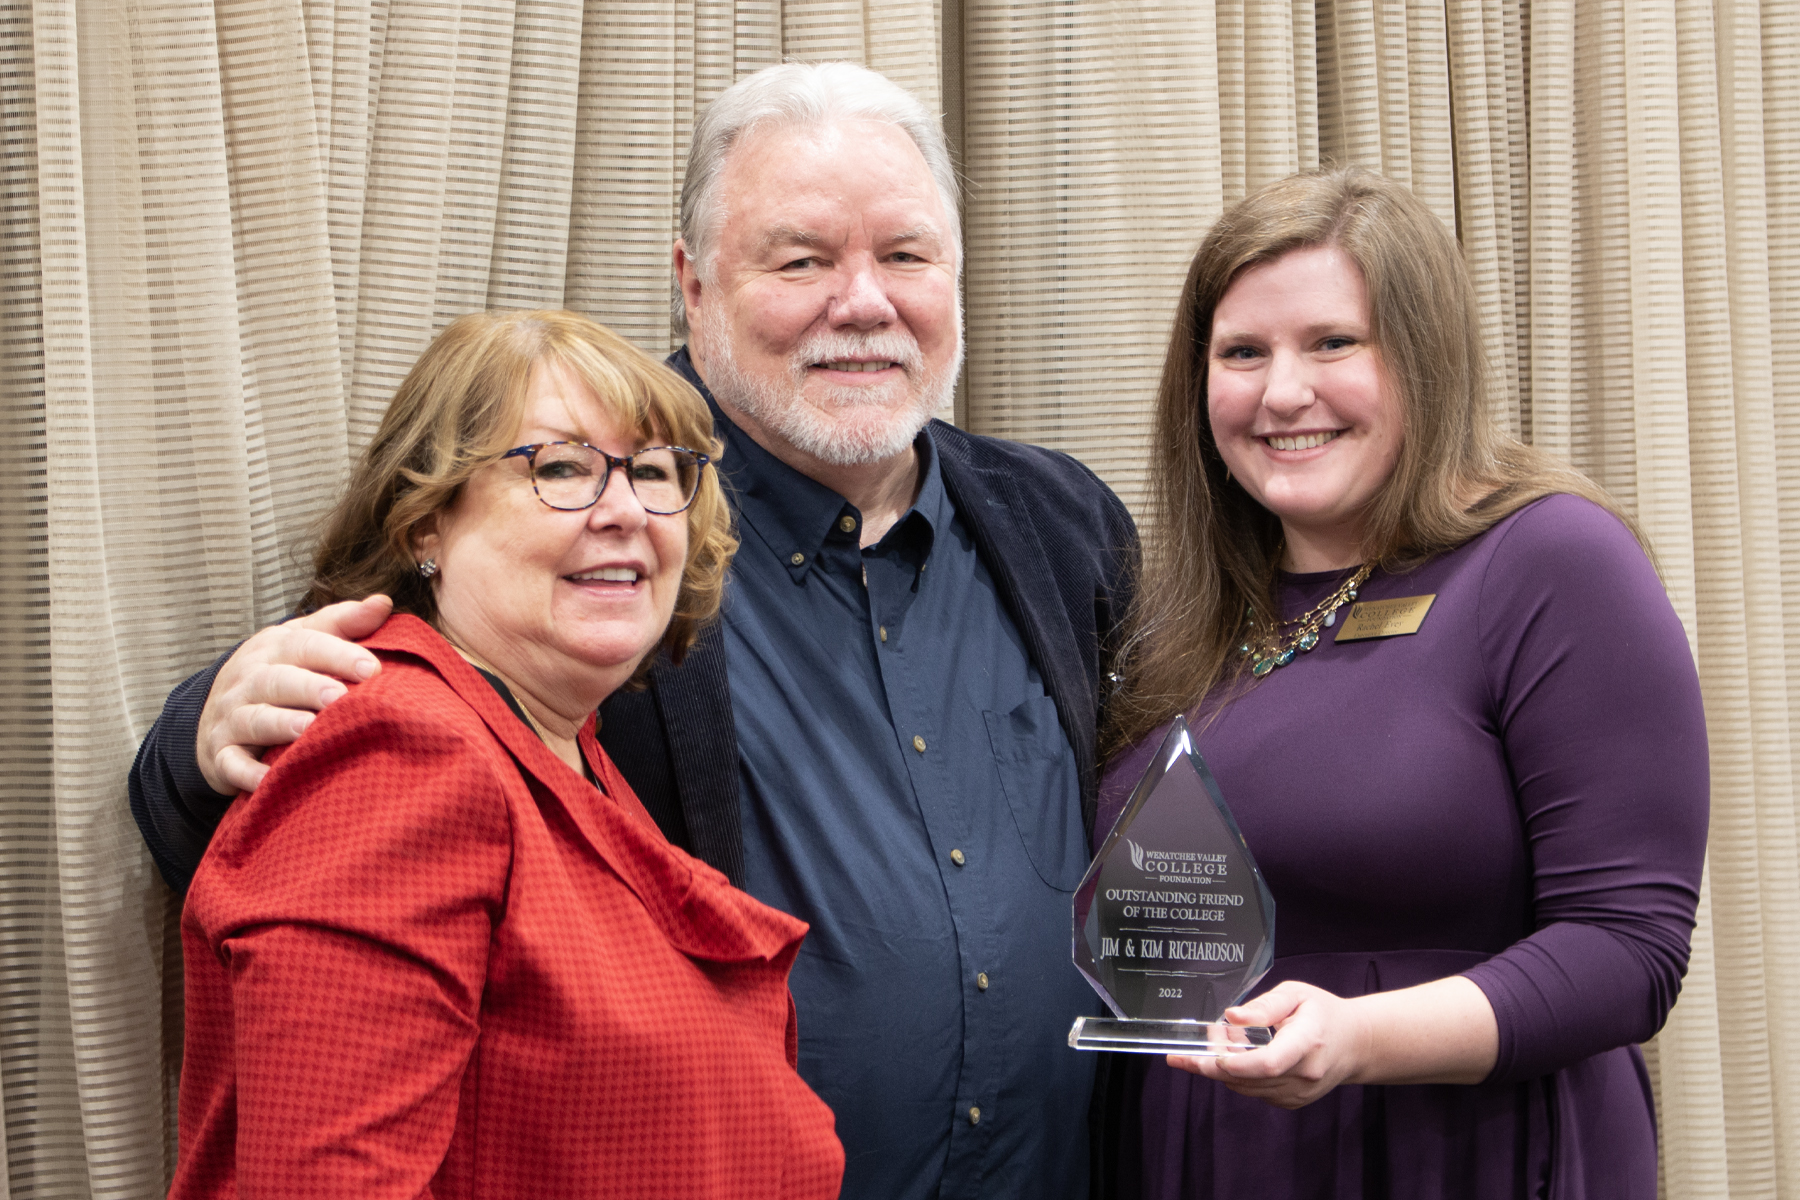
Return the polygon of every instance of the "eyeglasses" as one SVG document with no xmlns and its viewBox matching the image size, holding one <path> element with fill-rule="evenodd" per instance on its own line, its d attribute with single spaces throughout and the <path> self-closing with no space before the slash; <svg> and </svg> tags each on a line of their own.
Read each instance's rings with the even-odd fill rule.
<svg viewBox="0 0 1800 1200">
<path fill-rule="evenodd" d="M 629 486 L 646 513 L 669 515 L 683 512 L 694 500 L 703 468 L 710 462 L 709 457 L 679 446 L 647 447 L 627 457 L 616 457 L 584 443 L 552 442 L 519 446 L 502 455 L 502 460 L 522 456 L 528 463 L 535 493 L 546 506 L 559 511 L 580 511 L 595 505 L 604 491 L 615 468 L 623 468 Z"/>
</svg>

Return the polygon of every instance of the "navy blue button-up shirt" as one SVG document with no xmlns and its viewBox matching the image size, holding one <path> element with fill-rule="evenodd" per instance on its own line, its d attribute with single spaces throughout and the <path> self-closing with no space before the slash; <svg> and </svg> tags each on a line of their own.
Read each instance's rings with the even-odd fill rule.
<svg viewBox="0 0 1800 1200">
<path fill-rule="evenodd" d="M 861 514 L 836 493 L 782 464 L 721 416 L 725 475 L 740 517 L 741 544 L 724 607 L 724 636 L 740 759 L 746 890 L 812 925 L 790 979 L 799 1015 L 800 1073 L 833 1109 L 848 1158 L 843 1196 L 1079 1198 L 1087 1194 L 1087 1124 L 1094 1062 L 1065 1046 L 1072 1018 L 1101 1007 L 1070 961 L 1070 896 L 1088 862 L 1073 754 L 1025 645 L 943 484 L 928 433 L 918 439 L 923 476 L 916 504 L 874 547 L 860 549 Z"/>
</svg>

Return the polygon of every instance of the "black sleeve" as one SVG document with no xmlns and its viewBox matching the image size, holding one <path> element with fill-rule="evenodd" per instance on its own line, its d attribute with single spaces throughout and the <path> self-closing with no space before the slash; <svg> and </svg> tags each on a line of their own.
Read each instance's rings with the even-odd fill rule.
<svg viewBox="0 0 1800 1200">
<path fill-rule="evenodd" d="M 213 791 L 199 769 L 196 752 L 197 724 L 214 680 L 235 647 L 209 666 L 177 686 L 169 696 L 162 712 L 145 737 L 128 778 L 131 812 L 166 883 L 179 893 L 185 893 L 211 837 L 233 798 Z"/>
</svg>

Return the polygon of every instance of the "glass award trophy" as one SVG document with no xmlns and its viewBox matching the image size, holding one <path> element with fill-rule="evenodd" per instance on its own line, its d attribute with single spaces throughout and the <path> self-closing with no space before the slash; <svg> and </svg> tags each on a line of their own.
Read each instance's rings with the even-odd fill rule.
<svg viewBox="0 0 1800 1200">
<path fill-rule="evenodd" d="M 1274 901 L 1207 766 L 1193 746 L 1186 720 L 1178 716 L 1075 893 L 1073 908 L 1074 963 L 1111 1008 L 1115 1018 L 1078 1017 L 1067 1039 L 1074 1049 L 1213 1056 L 1250 1050 L 1269 1043 L 1271 1028 L 1224 1024 L 1221 1013 L 1243 998 L 1272 965 L 1274 941 Z"/>
</svg>

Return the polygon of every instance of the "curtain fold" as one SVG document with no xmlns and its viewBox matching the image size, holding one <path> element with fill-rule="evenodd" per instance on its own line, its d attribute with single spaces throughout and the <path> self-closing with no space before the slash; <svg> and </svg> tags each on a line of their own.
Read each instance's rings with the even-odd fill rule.
<svg viewBox="0 0 1800 1200">
<path fill-rule="evenodd" d="M 1222 104 L 1207 81 L 1215 78 L 1212 23 L 1193 5 L 990 4 L 972 0 L 964 8 L 964 124 L 967 360 L 964 373 L 967 422 L 978 432 L 1018 438 L 1070 452 L 1088 463 L 1134 507 L 1143 494 L 1150 410 L 1176 295 L 1201 232 L 1221 209 Z"/>
<path fill-rule="evenodd" d="M 1767 362 L 1766 340 L 1754 350 L 1742 338 L 1735 295 L 1767 294 L 1766 284 L 1744 276 L 1749 265 L 1730 234 L 1735 209 L 1752 196 L 1733 195 L 1727 184 L 1738 148 L 1730 145 L 1729 48 L 1714 44 L 1713 7 L 1679 3 L 1668 17 L 1664 38 L 1674 47 L 1676 98 L 1668 107 L 1679 127 L 1679 260 L 1671 277 L 1684 301 L 1685 394 L 1668 407 L 1686 409 L 1685 429 L 1670 428 L 1669 443 L 1685 432 L 1693 488 L 1694 630 L 1714 764 L 1708 907 L 1714 1001 L 1690 987 L 1672 1027 L 1658 1040 L 1665 1127 L 1693 1104 L 1683 1085 L 1712 1072 L 1720 1081 L 1718 1107 L 1696 1113 L 1721 1141 L 1707 1152 L 1683 1144 L 1663 1167 L 1670 1194 L 1724 1182 L 1732 1195 L 1779 1195 L 1774 1150 L 1776 1097 L 1772 1093 L 1771 1020 L 1783 1007 L 1767 988 L 1786 974 L 1765 952 L 1765 935 L 1791 940 L 1780 911 L 1791 908 L 1791 867 L 1778 879 L 1766 874 L 1771 854 L 1795 855 L 1778 570 L 1780 531 L 1759 501 L 1772 492 L 1773 433 L 1766 378 L 1746 388 Z M 1684 1032 L 1699 1032 L 1725 1014 L 1735 1030 L 1712 1055 L 1694 1056 Z M 1788 827 L 1779 842 L 1758 847 L 1782 822 Z M 1771 656 L 1750 652 L 1766 644 Z"/>
<path fill-rule="evenodd" d="M 1496 406 L 1508 430 L 1520 432 L 1519 326 L 1517 312 L 1526 278 L 1522 256 L 1526 248 L 1524 211 L 1514 211 L 1530 175 L 1526 165 L 1524 65 L 1520 13 L 1517 0 L 1455 0 L 1445 6 L 1456 183 L 1456 227 L 1480 297 L 1484 341 L 1494 372 Z"/>
<path fill-rule="evenodd" d="M 450 317 L 484 307 L 567 306 L 591 313 L 654 353 L 672 349 L 670 245 L 693 116 L 735 78 L 785 58 L 863 60 L 959 118 L 966 246 L 964 424 L 1077 454 L 1137 508 L 1145 495 L 1150 414 L 1174 299 L 1197 241 L 1220 209 L 1261 184 L 1316 163 L 1359 163 L 1407 182 L 1459 236 L 1475 279 L 1504 422 L 1601 480 L 1644 522 L 1699 661 L 1713 745 L 1714 835 L 1690 974 L 1668 1030 L 1647 1050 L 1660 1106 L 1666 1196 L 1800 1198 L 1800 827 L 1795 801 L 1800 649 L 1785 632 L 1800 598 L 1800 0 L 958 0 L 241 0 L 0 0 L 0 471 L 0 1121 L 0 1197 L 149 1196 L 172 1169 L 181 976 L 175 902 L 154 876 L 125 806 L 123 773 L 170 684 L 289 607 L 307 577 L 307 538 L 407 367 Z"/>
<path fill-rule="evenodd" d="M 1704 7 L 1690 1 L 1678 9 L 1686 262 L 1690 426 L 1696 450 L 1696 535 L 1700 657 L 1716 768 L 1728 762 L 1730 792 L 1715 788 L 1712 903 L 1721 1009 L 1746 1027 L 1722 1049 L 1729 1173 L 1734 1194 L 1777 1194 L 1800 1171 L 1794 1134 L 1800 1127 L 1800 1082 L 1793 1078 L 1800 913 L 1790 702 L 1782 582 L 1783 532 L 1778 505 L 1777 391 L 1771 350 L 1774 319 L 1784 306 L 1771 289 L 1771 240 L 1781 232 L 1768 203 L 1768 158 L 1763 116 L 1762 14 L 1756 5 L 1726 0 Z"/>
</svg>

